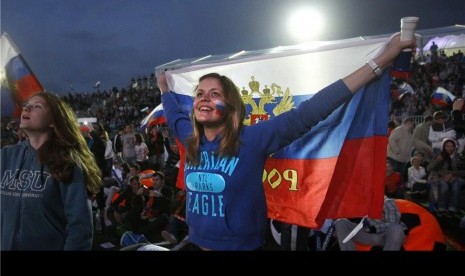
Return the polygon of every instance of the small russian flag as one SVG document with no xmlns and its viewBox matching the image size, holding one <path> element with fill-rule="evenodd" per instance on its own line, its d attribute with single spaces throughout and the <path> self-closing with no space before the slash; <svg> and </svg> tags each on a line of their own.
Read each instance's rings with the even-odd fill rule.
<svg viewBox="0 0 465 276">
<path fill-rule="evenodd" d="M 431 103 L 437 108 L 441 108 L 446 107 L 453 103 L 454 99 L 457 97 L 450 92 L 442 87 L 438 87 L 431 97 Z"/>
</svg>

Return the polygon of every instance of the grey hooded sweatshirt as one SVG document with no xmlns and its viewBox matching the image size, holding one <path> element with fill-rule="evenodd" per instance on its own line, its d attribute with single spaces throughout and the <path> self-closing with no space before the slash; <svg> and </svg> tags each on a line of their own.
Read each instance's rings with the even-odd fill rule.
<svg viewBox="0 0 465 276">
<path fill-rule="evenodd" d="M 47 166 L 41 166 L 34 150 L 27 140 L 19 144 L 4 147 L 0 150 L 1 164 L 0 200 L 1 204 L 1 239 L 0 250 L 90 250 L 92 245 L 93 230 L 92 217 L 92 211 L 86 188 L 86 184 L 82 170 L 76 166 L 70 183 L 63 183 L 56 180 L 48 171 Z"/>
</svg>

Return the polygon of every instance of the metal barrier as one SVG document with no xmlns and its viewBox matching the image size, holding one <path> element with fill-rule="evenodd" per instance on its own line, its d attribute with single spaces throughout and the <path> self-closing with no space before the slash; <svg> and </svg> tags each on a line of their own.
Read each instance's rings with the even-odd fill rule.
<svg viewBox="0 0 465 276">
<path fill-rule="evenodd" d="M 416 126 L 417 125 L 424 122 L 424 116 L 403 116 L 405 117 L 399 116 L 390 116 L 390 120 L 394 121 L 398 123 L 398 125 L 401 125 L 403 121 L 404 120 L 408 118 L 412 118 L 414 121 Z"/>
</svg>

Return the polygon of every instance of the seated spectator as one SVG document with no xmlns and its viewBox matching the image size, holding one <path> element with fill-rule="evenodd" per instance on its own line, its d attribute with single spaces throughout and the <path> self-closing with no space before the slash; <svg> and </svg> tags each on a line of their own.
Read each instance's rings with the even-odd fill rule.
<svg viewBox="0 0 465 276">
<path fill-rule="evenodd" d="M 153 185 L 149 189 L 143 188 L 144 202 L 144 208 L 140 216 L 144 223 L 144 228 L 143 232 L 150 240 L 154 240 L 159 233 L 167 226 L 170 213 L 170 206 L 174 196 L 172 188 L 164 184 L 164 174 L 157 170 L 152 176 Z"/>
<path fill-rule="evenodd" d="M 114 192 L 110 206 L 107 210 L 107 216 L 111 221 L 113 225 L 122 227 L 123 228 L 121 232 L 132 231 L 137 233 L 141 232 L 142 221 L 140 216 L 143 210 L 143 199 L 140 190 L 141 188 L 139 176 L 132 176 L 129 180 L 130 185 L 123 186 L 120 191 Z"/>
<path fill-rule="evenodd" d="M 408 181 L 406 187 L 411 195 L 425 194 L 427 189 L 426 185 L 427 179 L 426 181 L 427 174 L 425 168 L 421 164 L 422 160 L 422 156 L 417 154 L 412 157 L 411 162 L 412 166 L 408 168 Z"/>
<path fill-rule="evenodd" d="M 141 173 L 141 169 L 139 165 L 137 164 L 129 164 L 129 172 L 124 179 L 124 183 L 129 184 L 130 184 L 130 180 L 132 176 L 137 176 Z"/>
<path fill-rule="evenodd" d="M 385 195 L 389 197 L 396 198 L 402 198 L 403 196 L 402 187 L 401 174 L 398 172 L 394 171 L 393 167 L 389 161 L 386 161 L 386 170 L 385 191 Z"/>
<path fill-rule="evenodd" d="M 307 227 L 296 225 L 295 251 L 308 251 L 309 239 L 311 229 Z M 292 230 L 293 224 L 289 224 L 281 221 L 281 241 L 280 245 L 281 245 L 280 249 L 284 251 L 292 251 Z"/>
<path fill-rule="evenodd" d="M 344 251 L 350 250 L 355 252 L 356 248 L 355 242 L 361 243 L 366 245 L 381 246 L 386 251 L 399 251 L 406 237 L 405 233 L 407 229 L 406 225 L 401 220 L 401 214 L 394 200 L 385 196 L 384 202 L 383 215 L 381 220 L 377 219 L 363 218 L 361 223 L 363 223 L 363 228 L 359 231 L 350 239 L 344 243 L 344 239 L 350 234 L 358 224 L 344 218 L 335 221 L 335 225 L 336 233 L 340 249 Z"/>
<path fill-rule="evenodd" d="M 457 145 L 455 140 L 446 138 L 443 142 L 443 149 L 440 154 L 437 155 L 428 167 L 428 171 L 430 171 L 430 176 L 428 180 L 428 183 L 430 187 L 429 197 L 432 204 L 437 204 L 439 212 L 444 212 L 448 211 L 453 213 L 457 212 L 461 188 L 464 184 L 465 169 L 462 155 L 456 152 Z M 432 206 L 433 211 L 436 209 Z"/>
<path fill-rule="evenodd" d="M 442 151 L 442 141 L 446 138 L 456 139 L 456 132 L 454 129 L 454 124 L 452 121 L 448 120 L 446 114 L 442 111 L 436 111 L 433 115 L 434 122 L 431 126 L 428 138 L 432 146 L 432 153 L 434 158 L 438 153 Z"/>
<path fill-rule="evenodd" d="M 420 167 L 421 165 L 424 169 L 425 168 L 426 173 L 429 173 L 426 170 L 429 164 L 426 160 L 424 152 L 419 150 L 415 150 L 412 155 L 412 158 L 415 157 L 421 160 L 420 163 Z M 413 159 L 410 159 L 410 160 L 406 165 L 402 175 L 402 182 L 404 183 L 408 183 L 408 169 L 413 166 L 412 165 L 411 160 Z M 408 190 L 407 184 L 404 188 Z"/>
<path fill-rule="evenodd" d="M 185 213 L 186 205 L 186 195 L 185 190 L 179 190 L 177 194 L 175 199 L 173 208 L 174 210 L 169 218 L 167 228 L 161 232 L 162 237 L 167 241 L 168 241 L 172 244 L 176 244 L 186 236 L 188 232 L 188 227 L 186 223 Z"/>
</svg>

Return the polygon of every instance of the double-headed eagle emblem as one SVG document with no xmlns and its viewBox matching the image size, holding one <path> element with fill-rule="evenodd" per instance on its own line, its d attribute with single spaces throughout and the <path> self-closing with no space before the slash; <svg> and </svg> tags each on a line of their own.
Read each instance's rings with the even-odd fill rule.
<svg viewBox="0 0 465 276">
<path fill-rule="evenodd" d="M 245 117 L 244 125 L 251 125 L 270 118 L 270 116 L 266 110 L 264 109 L 267 104 L 277 105 L 272 110 L 273 115 L 276 116 L 291 109 L 294 106 L 293 97 L 290 92 L 290 90 L 288 87 L 283 93 L 281 86 L 273 83 L 270 88 L 266 84 L 264 89 L 260 92 L 260 83 L 256 81 L 254 76 L 251 76 L 251 80 L 249 84 L 250 91 L 245 89 L 244 86 L 241 91 L 243 101 L 246 105 L 250 105 L 252 109 L 249 115 Z M 276 104 L 276 97 L 281 97 L 281 100 Z M 257 95 L 261 98 L 254 99 L 254 95 Z M 256 100 L 256 99 L 258 100 L 258 105 Z"/>
</svg>

